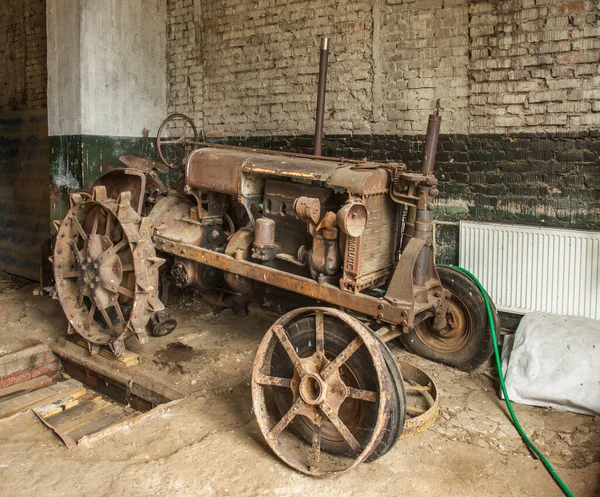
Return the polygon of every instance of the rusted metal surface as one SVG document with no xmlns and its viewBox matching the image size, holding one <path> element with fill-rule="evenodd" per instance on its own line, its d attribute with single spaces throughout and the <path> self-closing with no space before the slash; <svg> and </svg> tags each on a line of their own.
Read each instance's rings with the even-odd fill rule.
<svg viewBox="0 0 600 497">
<path fill-rule="evenodd" d="M 197 130 L 188 116 L 173 114 L 160 127 L 157 139 L 161 159 L 169 168 L 184 166 L 184 178 L 178 189 L 168 192 L 156 175 L 158 164 L 131 156 L 121 160 L 132 167 L 100 178 L 92 196 L 84 191 L 72 195 L 71 209 L 59 229 L 55 265 L 59 297 L 72 328 L 89 340 L 91 352 L 100 344 L 109 344 L 117 354 L 128 331 L 143 339 L 147 322 L 154 313 L 153 325 L 160 326 L 158 291 L 158 251 L 170 256 L 170 276 L 178 287 L 194 287 L 219 309 L 229 306 L 242 312 L 256 300 L 280 312 L 312 303 L 335 306 L 294 309 L 277 320 L 262 340 L 254 363 L 252 389 L 255 412 L 263 435 L 276 454 L 289 465 L 309 475 L 333 474 L 384 454 L 400 436 L 406 409 L 404 382 L 384 341 L 417 331 L 446 335 L 458 351 L 466 344 L 452 342 L 454 335 L 465 338 L 448 293 L 442 286 L 435 266 L 432 247 L 432 213 L 438 193 L 433 171 L 440 121 L 437 112 L 430 120 L 421 173 L 407 172 L 404 165 L 320 158 L 323 119 L 316 124 L 315 157 L 207 144 L 197 141 Z M 420 400 L 410 407 L 404 437 L 420 432 L 434 422 L 437 412 L 437 389 L 425 373 L 405 367 L 408 397 Z M 366 353 L 377 384 L 364 388 L 353 372 L 353 361 Z M 299 323 L 314 315 L 314 348 L 298 350 Z M 365 404 L 378 411 L 363 428 L 370 437 L 361 441 L 356 428 L 365 420 L 360 413 Z M 371 329 L 346 313 L 353 310 L 382 327 L 377 337 Z M 172 162 L 165 148 L 173 145 L 182 154 L 181 163 Z M 324 107 L 324 73 L 319 92 L 319 115 Z M 157 190 L 144 201 L 147 180 Z M 329 328 L 332 319 L 348 328 Z M 164 138 L 174 127 L 179 138 Z M 272 368 L 285 366 L 283 374 L 274 374 Z M 267 400 L 274 399 L 276 410 L 267 408 Z M 404 211 L 407 217 L 404 232 L 400 233 Z M 304 456 L 294 455 L 293 447 L 304 450 Z M 106 225 L 119 226 L 121 237 Z M 107 315 L 107 309 L 114 309 L 116 320 Z M 343 348 L 336 349 L 335 340 L 342 340 Z M 345 447 L 338 453 L 333 442 Z"/>
<path fill-rule="evenodd" d="M 117 200 L 122 192 L 129 192 L 131 206 L 138 214 L 142 213 L 146 183 L 146 175 L 139 171 L 132 169 L 114 169 L 105 173 L 96 179 L 92 186 L 92 189 L 97 186 L 102 186 L 105 188 L 107 197 Z"/>
<path fill-rule="evenodd" d="M 260 184 L 244 183 L 244 175 L 265 176 L 321 181 L 335 187 L 346 188 L 350 192 L 360 194 L 386 193 L 389 187 L 390 171 L 374 167 L 356 167 L 358 164 L 322 160 L 312 157 L 268 154 L 262 151 L 239 149 L 233 147 L 219 148 L 213 146 L 197 149 L 191 154 L 186 166 L 186 184 L 191 187 L 239 196 L 250 196 L 260 192 Z M 379 166 L 372 163 L 359 163 L 363 166 Z"/>
<path fill-rule="evenodd" d="M 264 261 L 270 260 L 274 257 L 275 241 L 275 221 L 267 218 L 260 218 L 256 220 L 253 247 L 251 258 L 258 259 Z"/>
<path fill-rule="evenodd" d="M 316 226 L 319 222 L 321 215 L 321 204 L 319 198 L 315 198 L 303 196 L 295 200 L 293 205 L 294 211 L 300 219 L 307 223 L 312 222 Z"/>
<path fill-rule="evenodd" d="M 338 212 L 336 221 L 341 230 L 347 235 L 355 238 L 362 235 L 367 224 L 368 217 L 368 213 L 367 209 L 363 203 L 355 201 L 345 204 Z"/>
<path fill-rule="evenodd" d="M 360 322 L 340 310 L 319 307 L 297 309 L 279 318 L 267 332 L 260 345 L 253 365 L 252 384 L 253 407 L 262 434 L 273 451 L 286 463 L 299 471 L 314 476 L 338 473 L 350 469 L 369 457 L 382 439 L 390 416 L 391 402 L 390 380 L 385 362 L 377 341 Z M 361 346 L 366 348 L 377 375 L 377 392 L 348 388 L 340 375 L 340 369 Z M 376 422 L 368 427 L 372 430 L 367 443 L 361 444 L 347 423 L 340 417 L 340 406 L 348 397 L 378 404 Z M 297 317 L 313 313 L 315 321 L 314 353 L 307 357 L 299 357 L 290 341 L 287 330 Z M 338 356 L 327 358 L 325 352 L 327 348 L 324 321 L 326 315 L 331 316 L 351 327 L 356 336 Z M 336 458 L 330 454 L 325 462 L 321 452 L 321 436 L 324 420 L 332 424 L 351 450 L 352 457 Z M 284 444 L 282 434 L 299 415 L 310 421 L 313 428 L 310 446 L 306 443 L 306 450 L 298 449 L 296 444 Z M 274 415 L 268 406 L 265 391 L 273 387 L 290 389 L 294 400 L 287 412 Z M 272 377 L 270 367 L 272 363 L 274 347 L 280 343 L 293 366 L 294 374 L 292 378 Z"/>
<path fill-rule="evenodd" d="M 146 174 L 151 172 L 155 169 L 160 172 L 164 173 L 168 173 L 168 168 L 163 163 L 135 156 L 120 156 L 119 159 L 126 167 L 131 168 Z"/>
<path fill-rule="evenodd" d="M 400 363 L 400 367 L 407 395 L 407 415 L 401 440 L 421 433 L 428 429 L 435 421 L 439 412 L 438 393 L 437 387 L 432 379 L 425 372 L 414 366 L 407 363 Z"/>
<path fill-rule="evenodd" d="M 164 120 L 158 130 L 157 135 L 156 148 L 160 157 L 164 164 L 173 169 L 179 168 L 180 164 L 173 163 L 164 147 L 170 146 L 174 146 L 183 148 L 185 154 L 184 159 L 185 161 L 193 148 L 192 142 L 198 142 L 198 131 L 192 119 L 183 114 L 172 114 Z M 174 127 L 175 129 L 182 128 L 179 137 L 175 138 L 171 137 L 165 138 L 164 135 L 170 127 Z M 191 137 L 186 134 L 189 129 L 192 133 Z"/>
<path fill-rule="evenodd" d="M 329 39 L 325 37 L 321 39 L 318 87 L 315 128 L 314 145 L 313 152 L 315 156 L 322 156 L 323 125 L 325 108 L 326 84 L 329 48 Z"/>
<path fill-rule="evenodd" d="M 97 352 L 100 345 L 109 345 L 116 356 L 124 353 L 124 339 L 133 332 L 143 343 L 147 338 L 146 325 L 152 313 L 164 309 L 158 297 L 158 268 L 164 260 L 157 258 L 151 239 L 140 234 L 141 217 L 131 208 L 131 198 L 128 192 L 122 192 L 117 201 L 106 196 L 105 186 L 96 186 L 91 199 L 80 194 L 72 195 L 73 206 L 59 226 L 54 254 L 54 272 L 58 296 L 69 323 L 69 329 L 78 333 L 90 344 L 90 352 Z"/>
<path fill-rule="evenodd" d="M 400 225 L 400 210 L 386 193 L 369 195 L 366 199 L 365 205 L 368 215 L 363 232 L 359 237 L 347 237 L 346 246 L 345 261 L 353 263 L 353 270 L 349 271 L 349 264 L 344 269 L 344 276 L 341 284 L 350 291 L 356 292 L 375 286 L 385 286 L 395 267 Z"/>
<path fill-rule="evenodd" d="M 435 159 L 437 152 L 440 131 L 441 119 L 439 115 L 439 99 L 436 104 L 435 113 L 429 116 L 425 142 L 425 151 L 421 171 L 423 175 L 432 175 L 434 170 L 435 163 Z"/>
<path fill-rule="evenodd" d="M 157 249 L 167 253 L 175 254 L 242 276 L 270 285 L 304 295 L 308 297 L 326 302 L 363 313 L 385 322 L 394 323 L 401 323 L 407 319 L 411 310 L 422 312 L 433 305 L 426 303 L 417 303 L 413 309 L 410 303 L 406 301 L 396 301 L 392 303 L 384 298 L 377 298 L 362 294 L 352 294 L 330 284 L 318 282 L 312 279 L 288 273 L 259 264 L 243 260 L 239 260 L 224 254 L 182 243 L 156 235 L 154 239 Z"/>
</svg>

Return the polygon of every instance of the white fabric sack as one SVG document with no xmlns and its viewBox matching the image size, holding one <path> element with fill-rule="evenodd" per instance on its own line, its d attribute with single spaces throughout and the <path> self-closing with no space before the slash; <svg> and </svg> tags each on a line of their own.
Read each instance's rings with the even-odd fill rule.
<svg viewBox="0 0 600 497">
<path fill-rule="evenodd" d="M 537 406 L 549 407 L 584 414 L 600 414 L 600 321 L 582 317 L 556 315 L 538 312 L 525 314 L 522 319 L 514 336 L 506 336 L 502 354 L 502 364 L 507 392 L 511 401 Z"/>
</svg>

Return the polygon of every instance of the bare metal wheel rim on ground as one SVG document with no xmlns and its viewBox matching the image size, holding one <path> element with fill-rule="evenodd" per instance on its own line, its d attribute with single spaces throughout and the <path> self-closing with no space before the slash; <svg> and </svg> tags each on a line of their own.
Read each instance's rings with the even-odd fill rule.
<svg viewBox="0 0 600 497">
<path fill-rule="evenodd" d="M 378 342 L 362 324 L 354 318 L 337 309 L 316 307 L 299 309 L 292 311 L 278 319 L 268 331 L 259 346 L 253 369 L 252 392 L 255 415 L 264 438 L 276 455 L 293 468 L 310 475 L 317 476 L 348 470 L 368 458 L 382 439 L 390 416 L 391 400 L 391 388 L 388 370 Z M 339 416 L 340 405 L 348 398 L 377 403 L 377 416 L 367 443 L 362 444 L 356 439 L 346 423 Z M 348 387 L 340 377 L 340 369 L 361 346 L 365 348 L 371 359 L 377 378 L 377 392 Z M 355 456 L 339 458 L 336 469 L 327 469 L 322 466 L 321 431 L 325 419 L 332 423 L 353 452 Z M 315 352 L 308 357 L 299 357 L 289 338 L 286 330 L 294 320 L 304 315 L 313 315 L 315 320 Z M 355 334 L 355 338 L 335 358 L 327 359 L 325 352 L 324 316 L 332 316 L 348 325 Z M 314 427 L 308 455 L 282 444 L 282 435 L 297 416 L 303 416 Z M 292 390 L 295 400 L 287 412 L 274 418 L 267 405 L 267 390 L 272 388 L 284 388 Z M 294 378 L 289 378 L 270 376 L 270 364 L 276 344 L 281 344 L 294 368 Z M 336 456 L 328 455 L 329 459 Z"/>
</svg>

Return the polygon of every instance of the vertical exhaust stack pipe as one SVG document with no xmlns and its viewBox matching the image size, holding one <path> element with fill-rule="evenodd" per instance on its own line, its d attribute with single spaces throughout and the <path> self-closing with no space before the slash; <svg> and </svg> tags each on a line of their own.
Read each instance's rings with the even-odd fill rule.
<svg viewBox="0 0 600 497">
<path fill-rule="evenodd" d="M 429 116 L 428 124 L 425 141 L 425 152 L 422 167 L 422 175 L 429 175 L 433 174 L 439 139 L 441 121 L 441 117 L 439 115 L 439 100 L 437 100 L 435 110 L 433 114 Z"/>
<path fill-rule="evenodd" d="M 441 120 L 439 113 L 439 107 L 440 103 L 437 99 L 435 110 L 429 117 L 425 141 L 425 149 L 421 172 L 424 175 L 433 175 L 439 139 Z M 401 250 L 405 249 L 409 241 L 413 238 L 415 231 L 415 223 L 417 220 L 417 208 L 413 207 L 409 207 L 407 212 L 403 234 Z M 415 195 L 414 191 L 410 194 Z"/>
<path fill-rule="evenodd" d="M 325 100 L 327 74 L 329 42 L 328 38 L 324 37 L 321 39 L 320 60 L 318 85 L 317 106 L 313 154 L 316 156 L 322 156 L 322 151 L 323 130 L 324 122 Z"/>
</svg>

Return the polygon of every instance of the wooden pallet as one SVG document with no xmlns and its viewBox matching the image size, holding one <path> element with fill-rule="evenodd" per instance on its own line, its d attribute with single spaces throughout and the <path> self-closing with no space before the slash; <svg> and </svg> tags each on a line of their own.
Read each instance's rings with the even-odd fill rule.
<svg viewBox="0 0 600 497">
<path fill-rule="evenodd" d="M 88 389 L 81 383 L 73 379 L 46 386 L 51 378 L 39 378 L 0 391 L 0 418 L 7 417 L 24 410 L 31 409 L 40 420 L 57 434 L 68 448 L 73 448 L 82 438 L 99 433 L 117 423 L 135 419 L 140 413 L 128 407 L 123 406 L 108 398 Z M 29 391 L 41 386 L 37 390 Z"/>
<path fill-rule="evenodd" d="M 55 432 L 68 448 L 74 447 L 82 438 L 99 432 L 113 425 L 138 414 L 135 410 L 121 405 L 92 391 L 89 391 L 74 404 L 68 397 L 57 403 L 38 407 L 33 411 L 43 423 Z"/>
<path fill-rule="evenodd" d="M 58 383 L 33 391 L 15 396 L 10 396 L 5 400 L 0 401 L 0 418 L 4 418 L 25 410 L 39 407 L 63 400 L 70 397 L 71 401 L 84 395 L 87 391 L 82 384 L 75 380 L 69 380 L 67 381 Z M 18 384 L 13 387 L 18 387 Z"/>
</svg>

